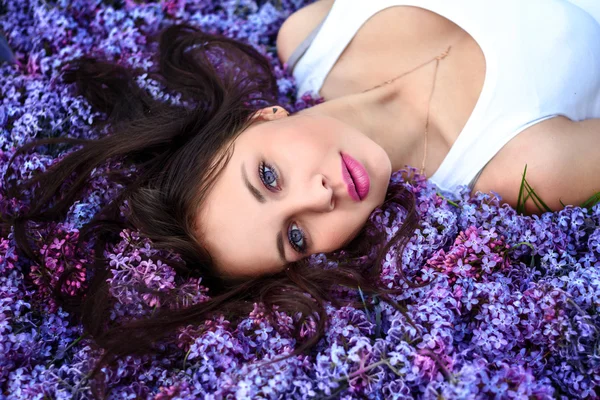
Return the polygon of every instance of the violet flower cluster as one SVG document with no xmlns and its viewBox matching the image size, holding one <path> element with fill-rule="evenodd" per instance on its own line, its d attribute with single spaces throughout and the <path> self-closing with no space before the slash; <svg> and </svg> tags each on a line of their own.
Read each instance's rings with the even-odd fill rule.
<svg viewBox="0 0 600 400">
<path fill-rule="evenodd" d="M 398 171 L 391 180 L 414 192 L 422 222 L 399 257 L 393 250 L 385 257 L 381 278 L 387 287 L 405 289 L 393 298 L 406 309 L 403 313 L 375 297 L 364 297 L 364 308 L 326 306 L 330 319 L 326 334 L 310 353 L 266 366 L 260 364 L 294 351 L 293 317 L 276 310 L 278 330 L 268 322 L 261 303 L 234 329 L 225 316 L 182 327 L 165 355 L 127 356 L 115 367 L 103 369 L 109 399 L 340 398 L 345 399 L 600 398 L 600 204 L 588 209 L 573 207 L 539 216 L 522 216 L 489 193 L 471 197 L 465 187 L 445 194 L 418 174 L 408 179 Z M 17 147 L 38 138 L 54 137 L 95 138 L 107 133 L 92 129 L 93 122 L 103 117 L 70 87 L 59 82 L 61 64 L 85 54 L 105 56 L 119 63 L 148 70 L 152 65 L 148 38 L 170 24 L 185 22 L 250 43 L 269 58 L 277 78 L 280 105 L 296 111 L 323 101 L 310 93 L 297 96 L 294 78 L 277 59 L 274 46 L 278 28 L 289 14 L 311 1 L 295 0 L 0 0 L 0 27 L 17 57 L 17 64 L 0 63 L 0 176 L 8 182 L 23 181 L 43 171 L 69 151 L 61 146 L 42 146 L 8 164 Z M 66 220 L 40 226 L 33 235 L 49 273 L 17 253 L 12 232 L 0 238 L 0 397 L 10 399 L 91 399 L 89 373 L 102 353 L 54 300 L 51 289 L 60 273 L 71 271 L 62 294 L 77 295 L 86 291 L 86 266 L 94 257 L 93 247 L 76 248 L 80 228 L 121 190 L 98 170 L 83 196 L 70 209 Z M 135 231 L 124 230 L 120 241 L 104 250 L 112 271 L 107 281 L 114 306 L 109 318 L 118 321 L 149 315 L 158 307 L 183 308 L 209 299 L 201 279 L 179 278 L 168 262 L 179 257 L 169 253 L 156 262 L 158 251 Z M 403 211 L 391 222 L 392 209 L 380 208 L 370 218 L 391 238 L 403 222 Z M 137 81 L 155 97 L 167 102 L 180 101 L 144 74 Z M 27 201 L 16 201 L 0 185 L 0 213 L 15 213 L 28 207 Z M 144 289 L 177 294 L 175 302 L 167 303 Z M 316 268 L 329 264 L 322 254 L 310 257 Z M 315 328 L 310 323 L 303 326 L 303 334 L 309 335 Z"/>
</svg>

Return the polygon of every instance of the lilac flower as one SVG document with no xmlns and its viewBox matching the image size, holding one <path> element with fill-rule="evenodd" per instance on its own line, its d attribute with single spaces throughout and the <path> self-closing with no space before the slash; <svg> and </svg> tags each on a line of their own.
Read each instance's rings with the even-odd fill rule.
<svg viewBox="0 0 600 400">
<path fill-rule="evenodd" d="M 310 353 L 267 366 L 263 363 L 290 353 L 296 344 L 292 334 L 297 317 L 275 310 L 275 324 L 267 320 L 263 304 L 258 304 L 236 328 L 223 317 L 181 327 L 163 355 L 129 356 L 103 371 L 112 398 L 192 399 L 249 398 L 320 398 L 328 396 L 345 399 L 474 398 L 593 398 L 600 390 L 600 363 L 597 344 L 600 337 L 600 203 L 588 209 L 573 207 L 537 216 L 521 216 L 491 193 L 470 195 L 467 187 L 444 193 L 410 168 L 392 174 L 390 184 L 401 185 L 415 195 L 422 223 L 400 255 L 393 249 L 385 255 L 380 278 L 385 286 L 404 290 L 391 297 L 403 307 L 403 312 L 382 301 L 376 311 L 326 304 L 328 323 L 325 335 Z M 297 0 L 260 1 L 163 0 L 151 2 L 91 0 L 23 1 L 7 1 L 0 8 L 0 30 L 5 33 L 19 63 L 0 66 L 0 212 L 11 215 L 30 206 L 9 196 L 3 181 L 20 182 L 46 170 L 71 150 L 42 147 L 16 158 L 9 169 L 8 161 L 18 146 L 37 138 L 65 136 L 94 139 L 107 134 L 92 128 L 93 122 L 104 117 L 59 81 L 59 65 L 85 54 L 99 54 L 147 72 L 136 80 L 154 99 L 184 106 L 179 96 L 150 78 L 152 48 L 147 39 L 169 24 L 184 22 L 249 43 L 268 58 L 278 83 L 278 103 L 294 112 L 323 102 L 316 93 L 296 93 L 297 85 L 288 68 L 280 63 L 273 47 L 278 28 L 288 15 L 311 1 Z M 102 354 L 70 316 L 54 302 L 51 292 L 64 270 L 70 275 L 60 289 L 65 296 L 84 293 L 89 275 L 85 267 L 93 257 L 91 242 L 76 246 L 80 228 L 124 188 L 103 178 L 104 172 L 124 167 L 116 162 L 95 169 L 89 186 L 69 210 L 64 221 L 34 227 L 33 241 L 41 250 L 45 270 L 16 252 L 13 233 L 0 238 L 0 392 L 10 399 L 31 398 L 83 399 L 92 397 L 87 375 Z M 182 259 L 158 249 L 136 231 L 123 230 L 120 241 L 106 248 L 103 255 L 109 260 L 110 318 L 116 322 L 145 316 L 160 307 L 174 309 L 199 304 L 210 297 L 201 277 L 180 277 L 169 263 Z M 406 214 L 392 205 L 376 209 L 369 219 L 389 238 L 397 232 Z M 336 268 L 336 264 L 320 253 L 309 258 L 313 268 Z M 304 338 L 314 332 L 317 321 L 309 318 L 299 331 Z M 166 293 L 174 295 L 174 302 L 162 301 Z M 123 218 L 128 214 L 126 203 L 121 208 Z M 425 286 L 408 285 L 404 278 Z"/>
</svg>

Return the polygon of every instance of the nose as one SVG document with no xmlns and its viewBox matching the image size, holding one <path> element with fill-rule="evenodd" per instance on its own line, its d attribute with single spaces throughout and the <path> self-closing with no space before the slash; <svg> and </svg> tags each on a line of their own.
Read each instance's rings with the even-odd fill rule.
<svg viewBox="0 0 600 400">
<path fill-rule="evenodd" d="M 334 192 L 328 179 L 323 174 L 317 174 L 310 179 L 307 185 L 302 185 L 298 187 L 298 191 L 292 200 L 294 212 L 310 211 L 311 212 L 322 213 L 332 211 L 335 206 Z"/>
</svg>

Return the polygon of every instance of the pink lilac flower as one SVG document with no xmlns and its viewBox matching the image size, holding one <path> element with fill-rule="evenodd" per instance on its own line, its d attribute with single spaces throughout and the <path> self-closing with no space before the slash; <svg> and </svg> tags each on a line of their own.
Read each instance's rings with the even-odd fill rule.
<svg viewBox="0 0 600 400">
<path fill-rule="evenodd" d="M 493 194 L 470 194 L 466 186 L 445 193 L 412 168 L 392 174 L 390 185 L 401 185 L 414 194 L 422 223 L 400 255 L 392 248 L 384 258 L 381 275 L 384 286 L 404 289 L 393 297 L 406 312 L 373 298 L 365 298 L 365 308 L 325 306 L 329 320 L 325 335 L 310 352 L 266 367 L 261 364 L 292 352 L 296 344 L 292 336 L 297 316 L 275 310 L 276 325 L 266 319 L 264 305 L 258 304 L 236 328 L 223 316 L 179 328 L 162 355 L 126 356 L 115 368 L 104 368 L 105 383 L 114 398 L 190 399 L 255 398 L 427 399 L 450 398 L 595 398 L 600 392 L 600 203 L 588 209 L 569 206 L 558 212 L 523 217 Z M 277 80 L 279 104 L 295 112 L 323 102 L 316 93 L 299 93 L 288 66 L 280 64 L 275 49 L 276 32 L 287 16 L 312 0 L 170 0 L 148 1 L 118 0 L 17 0 L 0 3 L 0 26 L 16 56 L 17 63 L 0 65 L 0 212 L 10 216 L 27 209 L 29 203 L 10 197 L 3 182 L 22 182 L 62 159 L 71 149 L 46 145 L 17 157 L 9 169 L 8 161 L 18 146 L 35 139 L 60 136 L 95 139 L 108 133 L 92 128 L 94 121 L 104 118 L 70 87 L 60 83 L 60 64 L 86 54 L 104 55 L 119 63 L 148 72 L 137 77 L 138 84 L 157 100 L 188 107 L 178 96 L 150 78 L 152 47 L 147 39 L 168 25 L 184 22 L 249 43 L 268 58 Z M 92 397 L 87 376 L 102 353 L 84 333 L 81 326 L 53 300 L 52 291 L 61 272 L 69 270 L 69 277 L 59 289 L 67 297 L 85 292 L 93 246 L 87 242 L 78 247 L 79 229 L 124 188 L 103 178 L 105 172 L 124 167 L 115 161 L 94 170 L 92 181 L 69 210 L 64 221 L 32 226 L 47 272 L 17 252 L 12 231 L 0 238 L 0 394 L 9 399 L 36 398 L 83 399 Z M 180 277 L 170 263 L 179 262 L 178 255 L 165 253 L 135 231 L 124 230 L 119 240 L 103 252 L 109 263 L 110 319 L 117 321 L 147 316 L 155 307 L 182 308 L 210 299 L 201 277 Z M 406 214 L 392 206 L 376 209 L 370 219 L 389 238 L 397 232 Z M 320 253 L 309 258 L 314 268 L 336 268 L 336 264 Z M 303 337 L 313 334 L 317 322 L 309 318 L 299 331 Z M 339 297 L 359 296 L 354 289 L 337 289 Z M 176 294 L 174 303 L 162 300 L 165 293 Z M 122 218 L 127 216 L 127 204 L 122 204 Z"/>
</svg>

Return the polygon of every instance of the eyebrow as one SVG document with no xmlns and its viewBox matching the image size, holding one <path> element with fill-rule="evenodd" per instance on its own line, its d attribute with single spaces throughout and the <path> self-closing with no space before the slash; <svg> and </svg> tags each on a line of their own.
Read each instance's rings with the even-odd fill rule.
<svg viewBox="0 0 600 400">
<path fill-rule="evenodd" d="M 241 171 L 242 175 L 245 185 L 258 202 L 262 203 L 266 203 L 266 199 L 258 189 L 252 185 L 248 179 L 244 164 L 243 162 L 241 166 Z"/>
<path fill-rule="evenodd" d="M 288 262 L 285 257 L 284 247 L 283 242 L 282 232 L 280 230 L 277 235 L 276 241 L 279 255 L 281 260 L 285 263 L 287 264 Z"/>
<path fill-rule="evenodd" d="M 255 187 L 251 183 L 248 178 L 245 168 L 244 163 L 242 163 L 241 168 L 241 172 L 243 179 L 245 185 L 256 200 L 260 203 L 266 203 L 266 199 L 260 191 Z M 276 245 L 280 259 L 287 264 L 288 262 L 285 257 L 285 253 L 284 249 L 283 238 L 281 229 L 276 236 Z"/>
</svg>

